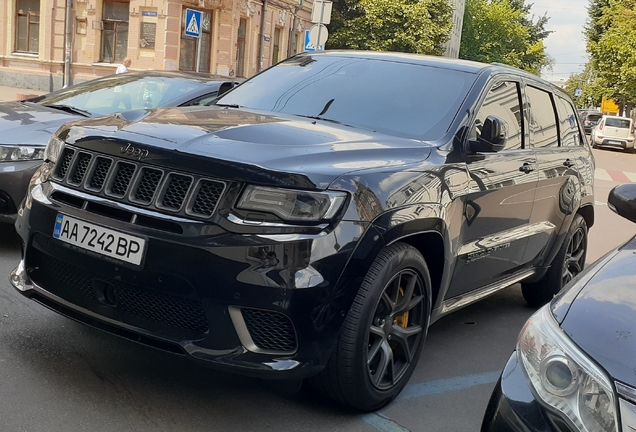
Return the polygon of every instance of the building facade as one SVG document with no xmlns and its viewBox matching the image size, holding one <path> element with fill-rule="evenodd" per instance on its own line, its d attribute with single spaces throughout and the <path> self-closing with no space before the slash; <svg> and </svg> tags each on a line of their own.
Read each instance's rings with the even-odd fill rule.
<svg viewBox="0 0 636 432">
<path fill-rule="evenodd" d="M 6 32 L 0 43 L 0 85 L 19 87 L 48 91 L 59 89 L 64 83 L 64 69 L 67 51 L 70 59 L 69 84 L 76 83 L 99 76 L 112 74 L 126 56 L 132 60 L 131 69 L 177 70 L 207 72 L 226 76 L 247 77 L 303 49 L 305 30 L 311 27 L 310 17 L 313 0 L 73 0 L 69 22 L 67 18 L 66 0 L 5 0 L 0 3 L 0 23 Z M 185 35 L 187 8 L 202 12 L 198 38 Z M 66 35 L 66 22 L 70 23 L 70 39 Z"/>
<path fill-rule="evenodd" d="M 450 3 L 454 10 L 452 19 L 453 23 L 452 29 L 446 47 L 445 57 L 454 58 L 458 58 L 459 55 L 464 14 L 466 0 L 449 0 Z"/>
</svg>

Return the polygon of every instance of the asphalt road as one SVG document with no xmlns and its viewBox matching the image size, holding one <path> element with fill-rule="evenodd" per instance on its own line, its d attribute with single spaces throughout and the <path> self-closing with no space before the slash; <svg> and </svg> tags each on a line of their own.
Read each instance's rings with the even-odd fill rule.
<svg viewBox="0 0 636 432">
<path fill-rule="evenodd" d="M 185 359 L 135 344 L 70 321 L 19 295 L 10 287 L 7 278 L 19 259 L 18 241 L 10 226 L 0 226 L 0 432 L 154 431 L 387 431 L 478 431 L 486 404 L 498 375 L 513 350 L 520 327 L 535 310 L 525 307 L 518 284 L 443 319 L 433 325 L 416 371 L 401 397 L 378 413 L 364 415 L 339 408 L 303 388 L 299 391 L 264 381 L 221 373 L 194 365 Z M 608 174 L 636 172 L 636 155 L 595 149 L 597 168 L 605 170 L 596 182 L 596 224 L 590 232 L 589 263 L 636 233 L 636 226 L 612 213 L 606 205 L 608 191 L 617 184 Z"/>
</svg>

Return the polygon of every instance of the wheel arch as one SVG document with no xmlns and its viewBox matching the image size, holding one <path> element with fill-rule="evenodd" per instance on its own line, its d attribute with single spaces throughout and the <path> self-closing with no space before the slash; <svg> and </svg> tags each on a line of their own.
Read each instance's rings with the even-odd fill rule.
<svg viewBox="0 0 636 432">
<path fill-rule="evenodd" d="M 594 208 L 592 204 L 589 204 L 582 206 L 578 209 L 577 213 L 581 215 L 584 219 L 586 223 L 588 229 L 592 227 L 594 224 L 595 219 L 595 215 Z"/>
</svg>

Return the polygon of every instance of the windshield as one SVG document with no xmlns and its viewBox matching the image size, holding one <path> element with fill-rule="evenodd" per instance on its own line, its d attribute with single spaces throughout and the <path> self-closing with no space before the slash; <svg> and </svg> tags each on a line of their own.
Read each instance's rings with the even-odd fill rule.
<svg viewBox="0 0 636 432">
<path fill-rule="evenodd" d="M 465 96 L 476 78 L 475 74 L 448 69 L 393 61 L 325 55 L 313 56 L 303 55 L 287 60 L 247 81 L 228 94 L 219 99 L 218 104 L 244 107 L 335 121 L 347 125 L 403 137 L 426 140 L 437 140 L 447 131 Z"/>
<path fill-rule="evenodd" d="M 169 106 L 172 101 L 198 88 L 205 87 L 205 83 L 185 78 L 173 77 L 149 76 L 130 74 L 119 74 L 80 84 L 58 92 L 51 93 L 37 103 L 44 105 L 66 105 L 86 112 L 91 115 L 95 116 L 136 109 L 153 108 L 160 106 Z"/>
</svg>

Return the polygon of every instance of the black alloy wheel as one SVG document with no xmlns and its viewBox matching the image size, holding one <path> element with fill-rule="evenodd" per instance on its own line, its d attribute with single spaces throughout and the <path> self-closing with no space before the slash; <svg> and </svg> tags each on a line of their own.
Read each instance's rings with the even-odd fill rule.
<svg viewBox="0 0 636 432">
<path fill-rule="evenodd" d="M 381 408 L 393 400 L 406 385 L 416 366 L 425 340 L 430 319 L 431 301 L 431 280 L 425 260 L 417 249 L 407 244 L 398 242 L 387 247 L 380 252 L 369 269 L 342 326 L 338 341 L 324 370 L 318 375 L 310 379 L 311 386 L 322 394 L 342 404 L 364 411 L 373 411 Z"/>
<path fill-rule="evenodd" d="M 367 361 L 369 377 L 373 385 L 380 390 L 385 390 L 390 388 L 403 377 L 413 360 L 416 348 L 423 335 L 424 317 L 424 286 L 421 278 L 413 269 L 405 269 L 395 275 L 385 288 L 380 298 L 369 330 L 368 351 Z"/>
<path fill-rule="evenodd" d="M 586 227 L 579 225 L 571 236 L 567 246 L 563 268 L 562 281 L 562 286 L 564 286 L 583 270 L 586 253 L 587 241 L 586 237 L 587 237 Z"/>
<path fill-rule="evenodd" d="M 583 270 L 586 257 L 588 232 L 587 225 L 584 219 L 580 214 L 576 214 L 561 247 L 551 263 L 550 267 L 542 279 L 536 282 L 526 282 L 522 283 L 522 293 L 529 306 L 534 307 L 538 307 L 549 302 L 560 290 Z"/>
</svg>

